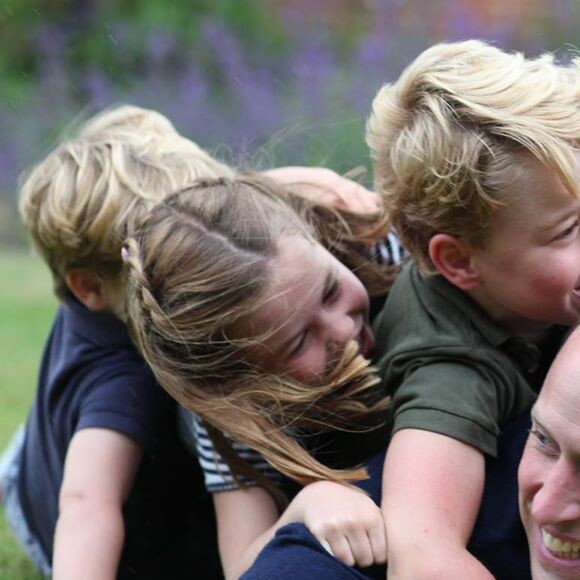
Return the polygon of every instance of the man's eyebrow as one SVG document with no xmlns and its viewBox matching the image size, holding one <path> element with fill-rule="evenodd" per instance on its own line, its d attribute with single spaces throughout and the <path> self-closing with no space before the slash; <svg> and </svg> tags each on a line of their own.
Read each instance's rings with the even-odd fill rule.
<svg viewBox="0 0 580 580">
<path fill-rule="evenodd" d="M 538 417 L 537 413 L 536 406 L 534 406 L 531 411 L 531 418 L 533 425 L 537 426 L 544 433 L 552 439 L 554 439 L 553 438 L 549 429 L 545 427 L 541 420 Z"/>
<path fill-rule="evenodd" d="M 536 405 L 534 405 L 531 410 L 530 414 L 532 422 L 539 425 L 539 426 L 543 428 L 543 427 L 540 420 L 538 419 Z"/>
</svg>

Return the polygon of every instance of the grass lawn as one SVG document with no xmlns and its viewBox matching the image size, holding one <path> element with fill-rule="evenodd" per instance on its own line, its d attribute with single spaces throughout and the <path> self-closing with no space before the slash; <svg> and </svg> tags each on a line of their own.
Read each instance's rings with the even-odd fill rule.
<svg viewBox="0 0 580 580">
<path fill-rule="evenodd" d="M 5 447 L 17 426 L 24 420 L 35 391 L 36 379 L 42 348 L 50 326 L 57 302 L 52 293 L 50 276 L 45 265 L 38 259 L 25 252 L 17 253 L 0 250 L 0 353 L 0 447 L 0 451 Z M 0 513 L 0 578 L 7 580 L 36 580 L 40 577 L 35 573 L 13 538 L 5 523 L 2 510 Z"/>
</svg>

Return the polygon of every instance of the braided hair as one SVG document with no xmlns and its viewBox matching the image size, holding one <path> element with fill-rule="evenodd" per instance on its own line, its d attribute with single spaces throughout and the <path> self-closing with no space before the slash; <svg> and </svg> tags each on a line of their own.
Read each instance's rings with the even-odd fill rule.
<svg viewBox="0 0 580 580">
<path fill-rule="evenodd" d="M 201 181 L 166 198 L 164 202 L 156 206 L 138 232 L 125 244 L 127 307 L 130 328 L 144 356 L 162 386 L 181 404 L 203 418 L 212 433 L 225 433 L 261 453 L 277 470 L 302 484 L 322 479 L 349 482 L 366 477 L 364 469 L 332 470 L 316 460 L 299 444 L 300 434 L 338 429 L 355 430 L 365 416 L 385 409 L 388 401 L 375 390 L 377 380 L 353 341 L 347 346 L 341 360 L 322 385 L 313 387 L 279 374 L 262 370 L 249 362 L 248 349 L 268 339 L 274 328 L 259 336 L 239 337 L 232 330 L 239 321 L 261 305 L 280 235 L 289 234 L 319 240 L 356 264 L 363 263 L 362 256 L 368 253 L 366 238 L 387 222 L 319 208 L 258 176 L 245 175 L 232 180 Z M 247 466 L 243 469 L 220 437 L 219 446 L 234 473 L 264 480 Z M 392 273 L 383 271 L 383 290 L 387 291 Z M 379 272 L 368 270 L 367 276 L 377 281 Z M 327 227 L 316 227 L 324 221 Z"/>
</svg>

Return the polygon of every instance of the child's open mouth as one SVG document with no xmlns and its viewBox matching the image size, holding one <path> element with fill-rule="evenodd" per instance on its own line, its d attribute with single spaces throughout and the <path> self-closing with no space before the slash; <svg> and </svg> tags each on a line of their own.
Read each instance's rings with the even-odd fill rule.
<svg viewBox="0 0 580 580">
<path fill-rule="evenodd" d="M 372 356 L 374 348 L 374 338 L 367 324 L 364 324 L 358 337 L 359 348 L 360 352 L 365 358 L 370 359 Z"/>
<path fill-rule="evenodd" d="M 572 298 L 576 306 L 576 308 L 580 310 L 580 285 L 572 289 Z"/>
</svg>

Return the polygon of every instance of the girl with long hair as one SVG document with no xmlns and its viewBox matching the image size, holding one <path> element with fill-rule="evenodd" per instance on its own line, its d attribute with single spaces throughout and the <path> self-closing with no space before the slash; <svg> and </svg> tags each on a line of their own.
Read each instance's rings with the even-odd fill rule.
<svg viewBox="0 0 580 580">
<path fill-rule="evenodd" d="M 205 180 L 176 192 L 157 205 L 125 247 L 127 307 L 129 325 L 144 356 L 162 386 L 184 407 L 202 419 L 211 439 L 239 488 L 214 495 L 223 567 L 227 578 L 240 576 L 280 525 L 303 520 L 333 555 L 349 564 L 367 565 L 384 562 L 386 550 L 384 526 L 378 506 L 351 484 L 367 476 L 360 464 L 385 443 L 381 427 L 389 400 L 380 390 L 366 359 L 371 354 L 373 341 L 369 323 L 370 295 L 385 295 L 398 268 L 371 260 L 370 247 L 386 237 L 390 224 L 382 211 L 360 214 L 315 203 L 292 193 L 262 176 L 247 175 L 232 179 Z M 286 504 L 283 488 L 239 454 L 239 443 L 260 454 L 275 471 L 305 487 L 278 518 Z M 258 483 L 258 487 L 246 487 L 248 479 Z"/>
</svg>

